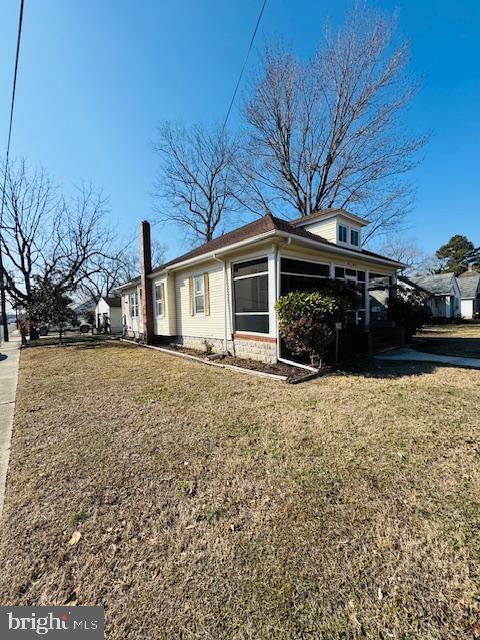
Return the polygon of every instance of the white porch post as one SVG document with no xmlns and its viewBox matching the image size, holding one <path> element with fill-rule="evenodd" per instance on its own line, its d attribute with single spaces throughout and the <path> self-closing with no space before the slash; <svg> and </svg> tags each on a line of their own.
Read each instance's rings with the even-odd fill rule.
<svg viewBox="0 0 480 640">
<path fill-rule="evenodd" d="M 366 271 L 365 274 L 365 324 L 367 328 L 370 324 L 370 307 L 369 284 L 369 271 Z"/>
</svg>

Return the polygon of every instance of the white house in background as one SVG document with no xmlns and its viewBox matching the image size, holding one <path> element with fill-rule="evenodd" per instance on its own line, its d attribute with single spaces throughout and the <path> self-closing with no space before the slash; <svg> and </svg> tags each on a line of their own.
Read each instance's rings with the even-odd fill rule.
<svg viewBox="0 0 480 640">
<path fill-rule="evenodd" d="M 100 298 L 95 308 L 96 328 L 99 333 L 121 334 L 123 330 L 123 325 L 121 303 L 121 298 L 117 296 L 107 296 Z"/>
<path fill-rule="evenodd" d="M 474 269 L 473 265 L 469 265 L 469 269 L 458 277 L 458 283 L 461 295 L 461 314 L 463 318 L 470 319 L 476 318 L 480 316 L 480 273 Z"/>
<path fill-rule="evenodd" d="M 155 269 L 151 270 L 150 227 L 147 222 L 141 222 L 141 276 L 117 288 L 122 296 L 122 314 L 125 333 L 148 343 L 167 342 L 203 349 L 206 341 L 218 352 L 229 351 L 238 356 L 271 362 L 288 357 L 279 338 L 275 303 L 279 297 L 291 291 L 318 289 L 330 279 L 348 282 L 358 290 L 358 304 L 348 313 L 348 321 L 368 331 L 371 323 L 369 287 L 373 281 L 377 290 L 382 286 L 387 290 L 395 280 L 397 270 L 403 267 L 401 263 L 362 248 L 362 230 L 368 222 L 342 209 L 329 209 L 289 222 L 269 214 L 219 237 Z"/>
<path fill-rule="evenodd" d="M 410 281 L 429 292 L 426 302 L 430 309 L 433 318 L 442 319 L 448 319 L 459 318 L 461 315 L 461 294 L 455 274 L 453 272 L 419 276 L 411 276 Z"/>
</svg>

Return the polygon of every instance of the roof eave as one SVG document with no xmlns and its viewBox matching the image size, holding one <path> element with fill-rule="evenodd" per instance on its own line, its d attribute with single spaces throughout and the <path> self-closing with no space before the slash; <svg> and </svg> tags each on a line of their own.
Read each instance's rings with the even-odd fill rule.
<svg viewBox="0 0 480 640">
<path fill-rule="evenodd" d="M 398 269 L 405 268 L 405 264 L 385 258 L 370 256 L 361 252 L 340 247 L 331 243 L 318 243 L 317 241 L 281 231 L 277 231 L 278 236 L 289 237 L 294 241 L 302 242 L 311 246 L 315 246 L 317 249 L 320 248 L 343 255 L 353 256 L 369 261 L 384 264 L 398 268 Z"/>
</svg>

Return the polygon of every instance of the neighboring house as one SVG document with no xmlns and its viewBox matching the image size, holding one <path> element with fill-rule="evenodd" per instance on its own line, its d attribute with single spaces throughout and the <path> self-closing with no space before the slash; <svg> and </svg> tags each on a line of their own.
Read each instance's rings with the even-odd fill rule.
<svg viewBox="0 0 480 640">
<path fill-rule="evenodd" d="M 470 319 L 478 317 L 480 314 L 480 273 L 474 269 L 473 265 L 469 265 L 468 270 L 462 274 L 457 279 L 461 295 L 461 314 L 463 318 Z"/>
<path fill-rule="evenodd" d="M 69 305 L 74 311 L 80 324 L 85 324 L 89 322 L 87 316 L 88 312 L 95 312 L 96 302 L 94 298 L 90 298 L 81 302 L 74 302 Z"/>
<path fill-rule="evenodd" d="M 123 329 L 121 302 L 121 298 L 117 296 L 103 296 L 98 302 L 95 309 L 96 326 L 98 333 L 122 333 Z"/>
<path fill-rule="evenodd" d="M 363 249 L 361 234 L 366 221 L 343 210 L 329 209 L 289 222 L 268 214 L 257 220 L 214 239 L 151 271 L 150 226 L 146 221 L 141 223 L 141 276 L 117 288 L 122 295 L 122 313 L 125 333 L 148 343 L 169 342 L 202 349 L 209 343 L 216 352 L 229 351 L 238 356 L 272 362 L 287 356 L 279 338 L 275 305 L 277 298 L 291 291 L 318 288 L 329 279 L 348 282 L 357 288 L 360 302 L 348 313 L 349 323 L 367 328 L 370 324 L 370 282 L 385 290 L 395 281 L 396 273 L 403 265 L 396 261 Z"/>
<path fill-rule="evenodd" d="M 461 295 L 457 280 L 454 273 L 444 273 L 410 277 L 410 281 L 429 293 L 426 302 L 434 319 L 451 319 L 460 317 L 461 313 L 460 308 Z"/>
</svg>

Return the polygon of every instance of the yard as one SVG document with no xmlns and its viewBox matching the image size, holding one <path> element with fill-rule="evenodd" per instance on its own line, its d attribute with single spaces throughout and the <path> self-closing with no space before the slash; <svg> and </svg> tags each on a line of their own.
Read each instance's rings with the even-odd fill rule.
<svg viewBox="0 0 480 640">
<path fill-rule="evenodd" d="M 476 324 L 448 324 L 429 327 L 419 332 L 417 337 L 422 339 L 423 342 L 416 347 L 420 350 L 432 353 L 463 357 L 480 358 L 480 323 Z"/>
<path fill-rule="evenodd" d="M 106 342 L 25 350 L 22 356 L 9 481 L 0 539 L 0 601 L 5 604 L 104 604 L 109 640 L 173 638 L 252 639 L 460 639 L 480 637 L 480 422 L 479 417 L 480 371 L 439 367 L 428 364 L 377 364 L 296 386 L 230 372 L 126 344 Z"/>
</svg>

